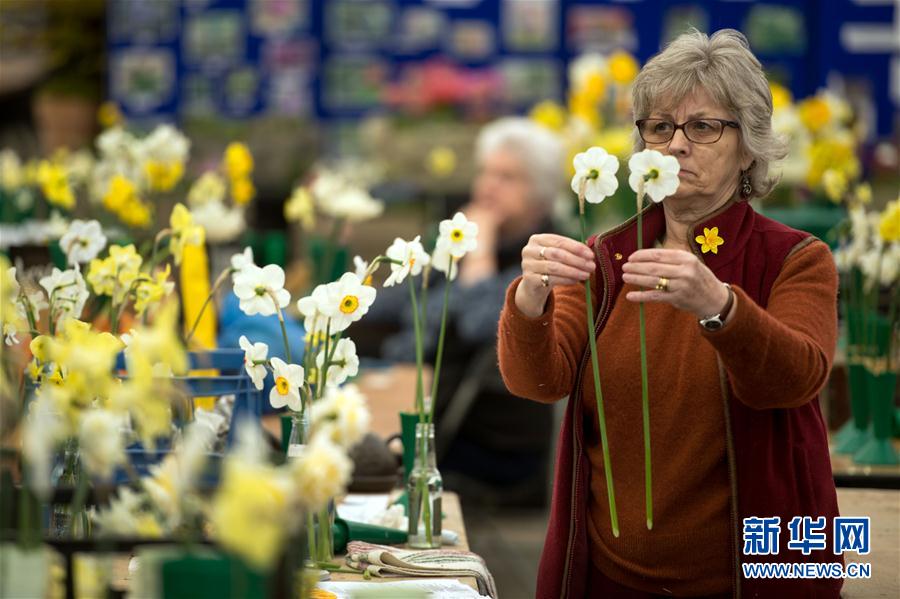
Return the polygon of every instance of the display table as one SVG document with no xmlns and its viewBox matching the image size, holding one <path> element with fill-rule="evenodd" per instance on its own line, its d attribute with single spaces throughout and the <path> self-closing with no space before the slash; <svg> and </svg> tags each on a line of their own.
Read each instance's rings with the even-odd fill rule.
<svg viewBox="0 0 900 599">
<path fill-rule="evenodd" d="M 844 455 L 831 452 L 831 463 L 835 485 L 839 487 L 847 487 L 877 489 L 900 489 L 900 465 L 889 466 L 885 465 L 870 465 L 858 464 L 854 462 L 851 455 Z M 900 440 L 894 439 L 894 446 L 900 452 Z"/>
<path fill-rule="evenodd" d="M 442 525 L 444 529 L 453 531 L 459 535 L 459 539 L 455 545 L 445 545 L 444 548 L 465 551 L 469 550 L 468 540 L 459 499 L 456 493 L 444 491 L 442 498 L 442 506 L 444 517 Z M 344 572 L 331 573 L 331 581 L 355 581 L 359 582 L 364 580 L 362 573 L 356 574 Z M 399 577 L 382 578 L 372 577 L 369 582 L 377 583 L 412 579 Z M 471 577 L 459 578 L 459 581 L 477 590 L 477 582 Z M 345 555 L 335 556 L 334 564 L 346 568 Z"/>
</svg>

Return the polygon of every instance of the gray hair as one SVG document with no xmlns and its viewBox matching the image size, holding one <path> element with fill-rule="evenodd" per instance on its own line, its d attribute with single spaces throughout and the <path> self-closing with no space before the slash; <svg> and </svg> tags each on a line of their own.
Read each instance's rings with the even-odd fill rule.
<svg viewBox="0 0 900 599">
<path fill-rule="evenodd" d="M 748 173 L 752 189 L 751 197 L 765 197 L 777 183 L 781 176 L 769 174 L 770 164 L 787 156 L 787 142 L 773 131 L 772 120 L 773 105 L 769 84 L 758 59 L 754 56 L 744 35 L 734 29 L 722 29 L 710 37 L 695 29 L 676 38 L 661 52 L 648 61 L 636 78 L 633 89 L 633 107 L 635 119 L 647 118 L 654 109 L 673 108 L 697 88 L 702 88 L 719 104 L 732 113 L 740 124 L 742 152 L 753 159 Z M 636 132 L 635 148 L 639 150 L 645 146 Z"/>
<path fill-rule="evenodd" d="M 565 173 L 564 150 L 562 142 L 553 132 L 533 121 L 523 117 L 504 117 L 491 122 L 482 129 L 476 141 L 476 162 L 481 163 L 487 155 L 501 149 L 511 152 L 520 159 L 526 174 L 530 180 L 533 200 L 543 209 L 550 211 L 563 182 Z"/>
</svg>

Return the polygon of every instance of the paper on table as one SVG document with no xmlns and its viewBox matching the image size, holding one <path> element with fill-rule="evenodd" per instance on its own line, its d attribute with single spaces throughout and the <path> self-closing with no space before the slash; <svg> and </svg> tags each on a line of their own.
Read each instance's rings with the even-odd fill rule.
<svg viewBox="0 0 900 599">
<path fill-rule="evenodd" d="M 385 512 L 389 504 L 389 494 L 348 494 L 337 506 L 337 510 L 338 516 L 344 519 L 357 522 L 372 523 Z"/>
<path fill-rule="evenodd" d="M 361 599 L 365 598 L 388 597 L 392 599 L 406 599 L 436 597 L 443 599 L 489 599 L 485 596 L 480 594 L 474 589 L 454 579 L 442 579 L 413 580 L 388 582 L 320 582 L 318 588 L 335 594 L 340 599 Z"/>
</svg>

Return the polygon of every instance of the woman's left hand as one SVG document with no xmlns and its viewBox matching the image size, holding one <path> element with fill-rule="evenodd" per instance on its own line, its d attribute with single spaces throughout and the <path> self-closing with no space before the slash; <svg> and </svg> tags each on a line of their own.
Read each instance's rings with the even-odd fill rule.
<svg viewBox="0 0 900 599">
<path fill-rule="evenodd" d="M 691 312 L 700 319 L 720 313 L 727 303 L 729 292 L 726 287 L 700 259 L 692 253 L 683 250 L 658 248 L 656 249 L 644 249 L 634 252 L 623 266 L 623 280 L 628 283 L 647 288 L 647 291 L 631 291 L 626 294 L 626 299 L 635 302 L 666 302 L 680 309 Z M 666 290 L 657 290 L 663 278 L 667 280 Z"/>
</svg>

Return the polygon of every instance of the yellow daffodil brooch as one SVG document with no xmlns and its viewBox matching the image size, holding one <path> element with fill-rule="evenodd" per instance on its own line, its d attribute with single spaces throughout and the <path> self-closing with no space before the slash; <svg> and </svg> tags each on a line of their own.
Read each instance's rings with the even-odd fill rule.
<svg viewBox="0 0 900 599">
<path fill-rule="evenodd" d="M 696 242 L 701 245 L 701 250 L 703 254 L 710 252 L 717 255 L 719 246 L 724 244 L 724 239 L 718 235 L 718 227 L 706 228 L 704 227 L 703 235 L 699 235 L 694 238 Z"/>
</svg>

